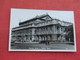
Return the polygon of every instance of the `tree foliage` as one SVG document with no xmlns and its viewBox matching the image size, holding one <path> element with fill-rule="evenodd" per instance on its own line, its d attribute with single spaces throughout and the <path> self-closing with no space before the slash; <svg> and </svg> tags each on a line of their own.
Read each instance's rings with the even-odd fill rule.
<svg viewBox="0 0 80 60">
<path fill-rule="evenodd" d="M 73 25 L 69 25 L 71 26 L 66 27 L 65 31 L 67 32 L 66 36 L 66 40 L 72 42 L 74 42 L 74 36 Z"/>
</svg>

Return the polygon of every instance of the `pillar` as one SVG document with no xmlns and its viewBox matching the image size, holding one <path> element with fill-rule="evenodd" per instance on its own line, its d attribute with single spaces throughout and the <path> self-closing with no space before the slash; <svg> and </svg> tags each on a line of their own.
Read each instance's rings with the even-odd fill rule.
<svg viewBox="0 0 80 60">
<path fill-rule="evenodd" d="M 32 41 L 35 39 L 35 35 L 34 37 L 35 32 L 35 28 L 32 28 Z"/>
</svg>

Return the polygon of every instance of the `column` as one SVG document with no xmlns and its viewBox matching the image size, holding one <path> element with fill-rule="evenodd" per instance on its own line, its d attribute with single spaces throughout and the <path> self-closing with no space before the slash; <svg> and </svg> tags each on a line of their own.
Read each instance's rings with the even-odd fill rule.
<svg viewBox="0 0 80 60">
<path fill-rule="evenodd" d="M 61 26 L 60 28 L 60 35 L 61 33 Z"/>
<path fill-rule="evenodd" d="M 45 37 L 44 35 L 44 39 L 45 41 Z"/>
<path fill-rule="evenodd" d="M 42 39 L 43 41 L 43 37 L 42 35 Z"/>
<path fill-rule="evenodd" d="M 37 40 L 37 36 L 35 36 L 35 40 Z"/>
<path fill-rule="evenodd" d="M 53 33 L 56 33 L 57 31 L 56 26 L 54 24 L 52 31 L 53 29 Z"/>
<path fill-rule="evenodd" d="M 40 42 L 40 35 L 38 39 Z"/>
<path fill-rule="evenodd" d="M 40 42 L 41 40 L 41 35 L 40 37 Z"/>
<path fill-rule="evenodd" d="M 35 28 L 32 28 L 32 41 L 35 39 L 35 35 L 34 37 L 35 32 Z"/>
<path fill-rule="evenodd" d="M 47 36 L 48 38 L 49 41 L 49 35 Z"/>
<path fill-rule="evenodd" d="M 45 41 L 46 39 L 46 34 L 45 36 Z"/>
<path fill-rule="evenodd" d="M 24 43 L 26 40 L 26 36 L 24 34 Z"/>
</svg>

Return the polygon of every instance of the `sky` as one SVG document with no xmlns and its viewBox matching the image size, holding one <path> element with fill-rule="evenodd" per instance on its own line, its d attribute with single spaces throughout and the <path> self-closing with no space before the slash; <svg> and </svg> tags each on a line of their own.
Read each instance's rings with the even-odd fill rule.
<svg viewBox="0 0 80 60">
<path fill-rule="evenodd" d="M 65 11 L 51 10 L 41 10 L 27 9 L 19 9 L 11 8 L 10 19 L 10 28 L 16 27 L 19 26 L 19 22 L 22 22 L 27 20 L 33 18 L 38 15 L 39 16 L 44 14 L 48 14 L 49 15 L 54 19 L 55 18 L 60 20 L 63 21 L 74 23 L 74 12 L 72 11 Z"/>
</svg>

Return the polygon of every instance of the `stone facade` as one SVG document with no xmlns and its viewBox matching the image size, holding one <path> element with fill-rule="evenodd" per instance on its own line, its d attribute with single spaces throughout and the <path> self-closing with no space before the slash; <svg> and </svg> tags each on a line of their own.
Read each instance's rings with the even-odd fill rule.
<svg viewBox="0 0 80 60">
<path fill-rule="evenodd" d="M 12 28 L 12 30 L 11 37 L 12 37 L 11 41 L 20 42 L 38 42 L 43 40 L 44 41 L 45 40 L 52 41 L 56 42 L 54 41 L 63 41 L 61 42 L 66 41 L 65 37 L 66 31 L 65 33 L 65 28 L 70 25 L 72 25 L 72 23 L 59 20 L 60 19 L 54 19 L 47 14 L 48 15 L 45 15 L 37 16 L 31 19 L 27 20 L 23 22 L 20 22 L 18 27 Z"/>
</svg>

